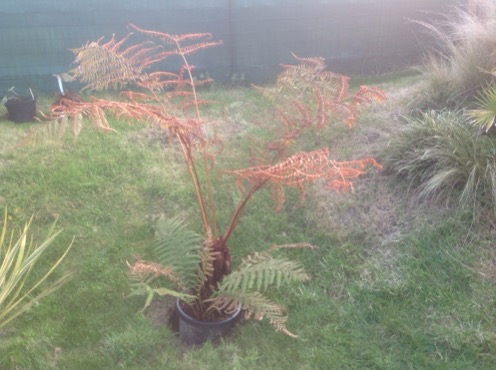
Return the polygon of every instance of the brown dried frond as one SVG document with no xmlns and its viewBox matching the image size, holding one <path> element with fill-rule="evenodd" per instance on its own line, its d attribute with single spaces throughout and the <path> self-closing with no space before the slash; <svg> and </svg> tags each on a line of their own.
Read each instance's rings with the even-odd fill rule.
<svg viewBox="0 0 496 370">
<path fill-rule="evenodd" d="M 379 102 L 383 102 L 387 100 L 387 98 L 384 92 L 378 88 L 373 86 L 367 86 L 363 85 L 352 95 L 352 101 L 356 104 L 372 103 L 374 101 Z"/>
<path fill-rule="evenodd" d="M 282 207 L 284 203 L 284 187 L 286 186 L 299 188 L 300 194 L 300 202 L 304 201 L 304 184 L 322 179 L 327 183 L 328 187 L 339 191 L 352 188 L 352 184 L 350 180 L 359 176 L 363 173 L 367 165 L 371 165 L 381 170 L 381 166 L 372 158 L 357 160 L 340 162 L 329 159 L 329 149 L 325 148 L 309 152 L 300 152 L 273 165 L 261 165 L 239 170 L 225 171 L 237 177 L 237 186 L 244 193 L 244 182 L 248 182 L 252 187 L 267 182 L 272 186 L 273 197 L 276 203 L 276 210 L 279 211 Z"/>
<path fill-rule="evenodd" d="M 70 127 L 73 138 L 76 139 L 83 127 L 83 120 L 88 119 L 94 128 L 105 131 L 116 131 L 110 125 L 102 108 L 92 102 L 88 102 L 82 101 L 80 95 L 69 90 L 65 95 L 58 95 L 57 99 L 52 105 L 48 115 L 44 115 L 44 122 L 39 126 L 32 128 L 19 145 L 31 144 L 41 142 L 54 142 L 59 143 L 62 139 L 67 127 Z"/>
<path fill-rule="evenodd" d="M 301 58 L 297 57 L 293 55 L 300 63 L 295 65 L 283 65 L 284 70 L 278 75 L 276 86 L 276 90 L 279 94 L 283 92 L 297 98 L 308 92 L 314 93 L 319 92 L 329 96 L 334 96 L 338 90 L 346 91 L 348 81 L 348 77 L 333 73 L 325 70 L 326 66 L 323 58 Z"/>
<path fill-rule="evenodd" d="M 150 94 L 138 92 L 136 91 L 127 90 L 119 92 L 119 96 L 123 97 L 132 102 L 150 102 L 155 100 L 149 95 Z"/>
<path fill-rule="evenodd" d="M 292 111 L 279 109 L 275 109 L 275 113 L 278 115 L 277 118 L 281 124 L 274 128 L 270 127 L 270 131 L 275 139 L 268 142 L 264 145 L 266 152 L 275 152 L 278 158 L 284 157 L 288 148 L 293 144 L 304 131 L 311 127 L 314 121 L 312 109 L 307 105 L 295 99 L 292 103 Z M 258 157 L 253 160 L 260 162 L 263 162 L 263 158 L 267 157 L 267 153 L 259 152 Z M 326 122 L 327 117 L 323 118 Z M 315 127 L 320 128 L 318 124 Z"/>
<path fill-rule="evenodd" d="M 186 99 L 181 102 L 181 108 L 183 113 L 186 114 L 191 111 L 191 109 L 195 108 L 196 106 L 201 107 L 199 106 L 211 105 L 216 103 L 215 101 L 207 99 L 197 99 L 196 101 L 192 101 Z"/>
<path fill-rule="evenodd" d="M 292 65 L 283 65 L 283 70 L 278 76 L 275 88 L 258 88 L 267 97 L 280 106 L 287 116 L 296 117 L 305 124 L 299 124 L 300 128 L 314 127 L 320 129 L 330 123 L 329 116 L 333 115 L 336 120 L 341 121 L 350 126 L 356 121 L 361 106 L 376 101 L 380 102 L 386 99 L 385 95 L 380 89 L 373 87 L 361 86 L 357 91 L 350 95 L 349 88 L 349 77 L 326 70 L 325 60 L 321 58 L 301 58 L 293 54 L 298 64 Z M 297 136 L 301 131 L 297 133 L 293 130 L 292 135 Z"/>
<path fill-rule="evenodd" d="M 298 57 L 296 54 L 292 53 L 290 54 L 302 65 L 304 65 L 316 68 L 322 70 L 324 70 L 326 66 L 325 61 L 325 59 L 321 57 Z"/>
<path fill-rule="evenodd" d="M 53 142 L 60 143 L 64 134 L 69 123 L 67 116 L 62 116 L 55 119 L 51 119 L 43 123 L 42 126 L 39 126 L 31 128 L 26 135 L 26 136 L 16 145 L 20 147 L 28 145 L 32 145 L 40 143 L 49 142 Z"/>
<path fill-rule="evenodd" d="M 246 311 L 245 315 L 245 319 L 253 318 L 259 321 L 263 320 L 266 316 L 268 319 L 270 324 L 278 331 L 283 333 L 292 338 L 298 338 L 298 336 L 287 329 L 286 324 L 288 316 L 284 315 L 284 311 L 282 307 L 275 304 L 271 309 L 271 311 Z"/>
<path fill-rule="evenodd" d="M 201 39 L 212 39 L 212 33 L 190 33 L 178 35 L 175 35 L 158 31 L 150 30 L 146 30 L 139 27 L 129 22 L 128 27 L 129 28 L 147 36 L 158 38 L 162 41 L 166 43 L 173 44 L 177 42 L 181 43 L 185 41 L 189 41 Z"/>
<path fill-rule="evenodd" d="M 129 266 L 129 271 L 132 275 L 139 276 L 143 276 L 154 275 L 155 277 L 162 276 L 168 276 L 172 274 L 171 268 L 165 268 L 160 265 L 156 263 L 140 260 L 136 262 Z"/>
<path fill-rule="evenodd" d="M 130 265 L 128 263 L 129 271 L 129 275 L 134 279 L 142 281 L 147 281 L 151 278 L 156 278 L 160 276 L 163 276 L 175 283 L 180 287 L 184 289 L 185 288 L 182 284 L 181 279 L 174 274 L 170 268 L 161 266 L 161 265 L 156 263 L 140 260 Z"/>
<path fill-rule="evenodd" d="M 80 128 L 75 129 L 74 136 L 77 137 L 84 118 L 88 119 L 95 128 L 106 131 L 114 131 L 106 118 L 103 108 L 93 103 L 93 101 L 87 102 L 79 100 L 79 101 L 74 100 L 69 97 L 61 96 L 52 106 L 50 110 L 50 117 L 53 119 L 58 119 L 61 117 L 66 117 L 74 123 L 74 124 Z"/>
<path fill-rule="evenodd" d="M 142 29 L 133 24 L 129 23 L 128 27 L 142 34 L 160 39 L 163 42 L 167 44 L 172 44 L 178 47 L 177 48 L 174 53 L 184 56 L 209 47 L 221 45 L 222 41 L 206 41 L 198 42 L 188 45 L 183 45 L 183 43 L 199 40 L 208 40 L 212 39 L 212 33 L 190 33 L 178 35 L 149 30 Z"/>
<path fill-rule="evenodd" d="M 211 47 L 220 45 L 222 43 L 219 41 L 215 42 L 203 42 L 192 44 L 193 45 L 182 46 L 180 52 L 181 55 L 188 55 L 194 53 L 199 50 Z"/>
<path fill-rule="evenodd" d="M 84 117 L 89 120 L 95 128 L 108 131 L 113 131 L 105 115 L 105 111 L 113 112 L 119 118 L 123 117 L 149 123 L 162 129 L 168 130 L 171 136 L 179 136 L 183 142 L 189 145 L 205 145 L 206 139 L 202 127 L 202 123 L 195 119 L 171 115 L 146 94 L 128 91 L 122 93 L 122 95 L 128 97 L 130 101 L 115 101 L 102 99 L 92 98 L 88 101 L 74 101 L 66 98 L 62 98 L 55 104 L 51 107 L 51 120 L 57 120 L 62 117 L 67 117 L 74 125 L 78 124 L 79 129 L 74 132 L 76 138 L 79 131 Z M 207 101 L 201 103 L 207 103 Z"/>
<path fill-rule="evenodd" d="M 151 64 L 163 59 L 165 57 L 157 57 L 157 51 L 162 48 L 148 41 L 143 42 L 123 49 L 123 45 L 130 35 L 128 35 L 122 40 L 117 42 L 114 35 L 106 44 L 101 44 L 101 39 L 95 42 L 90 42 L 80 48 L 72 50 L 76 57 L 74 62 L 78 65 L 70 72 L 76 77 L 80 79 L 85 85 L 83 89 L 98 90 L 103 90 L 111 88 L 119 88 L 130 83 L 135 83 L 147 77 L 143 72 L 144 68 Z"/>
</svg>

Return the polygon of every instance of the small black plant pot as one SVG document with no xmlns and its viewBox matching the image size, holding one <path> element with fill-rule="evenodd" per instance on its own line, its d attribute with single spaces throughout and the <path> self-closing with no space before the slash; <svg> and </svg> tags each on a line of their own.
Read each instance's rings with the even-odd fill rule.
<svg viewBox="0 0 496 370">
<path fill-rule="evenodd" d="M 7 99 L 5 103 L 8 113 L 8 120 L 18 123 L 22 123 L 26 122 L 33 121 L 36 114 L 36 101 L 33 97 L 29 96 L 15 96 Z"/>
<path fill-rule="evenodd" d="M 199 320 L 189 315 L 183 308 L 180 299 L 176 299 L 176 312 L 179 318 L 179 332 L 181 341 L 185 344 L 191 346 L 199 346 L 209 339 L 215 341 L 226 335 L 235 324 L 241 315 L 241 306 L 230 316 L 220 320 L 212 321 L 205 321 Z"/>
</svg>

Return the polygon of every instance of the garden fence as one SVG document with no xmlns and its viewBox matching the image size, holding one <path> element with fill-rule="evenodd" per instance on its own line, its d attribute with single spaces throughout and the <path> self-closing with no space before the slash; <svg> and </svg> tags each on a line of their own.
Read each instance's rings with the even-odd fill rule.
<svg viewBox="0 0 496 370">
<path fill-rule="evenodd" d="M 453 0 L 200 0 L 87 0 L 83 1 L 53 0 L 1 0 L 0 8 L 0 95 L 14 84 L 18 90 L 31 88 L 41 91 L 56 91 L 57 86 L 52 74 L 70 70 L 73 56 L 70 50 L 103 36 L 108 40 L 114 32 L 118 38 L 127 34 L 126 26 L 130 21 L 142 28 L 154 29 L 171 33 L 211 32 L 215 39 L 223 39 L 223 46 L 198 53 L 193 61 L 198 71 L 204 71 L 220 82 L 226 83 L 243 81 L 259 83 L 270 81 L 279 70 L 280 64 L 291 62 L 291 53 L 301 56 L 323 56 L 332 70 L 352 74 L 380 73 L 417 62 L 419 58 L 419 46 L 422 42 L 422 34 L 417 31 L 413 19 L 425 19 L 460 1 Z"/>
</svg>

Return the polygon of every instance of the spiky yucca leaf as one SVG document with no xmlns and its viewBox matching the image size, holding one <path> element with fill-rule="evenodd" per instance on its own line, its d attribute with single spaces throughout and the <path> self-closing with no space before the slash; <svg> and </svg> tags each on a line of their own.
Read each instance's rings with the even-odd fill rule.
<svg viewBox="0 0 496 370">
<path fill-rule="evenodd" d="M 157 239 L 153 246 L 154 260 L 163 266 L 167 266 L 173 274 L 179 277 L 183 285 L 190 287 L 197 281 L 197 271 L 202 240 L 202 236 L 187 228 L 186 222 L 180 218 L 174 217 L 166 220 L 160 220 L 157 224 Z"/>
<path fill-rule="evenodd" d="M 73 245 L 72 242 L 58 259 L 54 261 L 48 270 L 34 281 L 29 280 L 30 274 L 36 266 L 38 261 L 61 231 L 55 231 L 55 223 L 51 228 L 45 240 L 39 245 L 34 245 L 32 241 L 28 236 L 28 232 L 31 225 L 31 220 L 26 224 L 17 237 L 14 232 L 8 233 L 8 219 L 7 210 L 5 210 L 3 226 L 0 232 L 0 329 L 6 326 L 13 320 L 28 310 L 42 299 L 62 286 L 72 275 L 69 273 L 45 285 L 46 281 L 65 257 Z M 44 284 L 45 288 L 40 289 Z"/>
</svg>

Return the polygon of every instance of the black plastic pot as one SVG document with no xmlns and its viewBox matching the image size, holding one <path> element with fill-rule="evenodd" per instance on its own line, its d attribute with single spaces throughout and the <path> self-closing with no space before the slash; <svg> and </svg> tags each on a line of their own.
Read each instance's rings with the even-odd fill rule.
<svg viewBox="0 0 496 370">
<path fill-rule="evenodd" d="M 15 96 L 7 99 L 5 103 L 8 113 L 8 120 L 18 123 L 22 123 L 26 122 L 33 121 L 36 114 L 36 101 L 33 97 L 29 96 Z"/>
<path fill-rule="evenodd" d="M 215 321 L 202 321 L 188 315 L 181 306 L 181 301 L 177 298 L 176 305 L 176 312 L 179 318 L 179 332 L 181 341 L 185 344 L 192 346 L 197 346 L 202 344 L 209 339 L 215 341 L 227 334 L 239 318 L 241 314 L 241 306 L 230 316 L 224 319 Z"/>
</svg>

